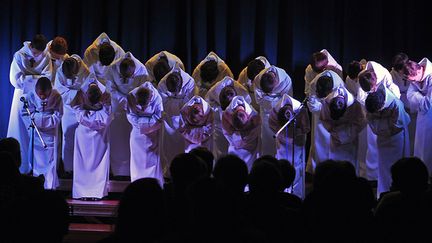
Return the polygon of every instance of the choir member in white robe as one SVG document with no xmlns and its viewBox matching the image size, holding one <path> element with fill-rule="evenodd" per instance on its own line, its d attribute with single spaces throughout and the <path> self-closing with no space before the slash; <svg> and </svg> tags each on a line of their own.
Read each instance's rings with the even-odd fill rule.
<svg viewBox="0 0 432 243">
<path fill-rule="evenodd" d="M 288 74 L 283 69 L 273 66 L 271 66 L 261 71 L 255 78 L 253 82 L 255 90 L 255 97 L 260 109 L 260 113 L 262 125 L 261 132 L 261 138 L 263 142 L 261 149 L 261 155 L 269 155 L 274 156 L 276 153 L 276 144 L 273 137 L 274 133 L 269 126 L 269 117 L 272 109 L 283 96 L 285 94 L 292 95 L 292 81 Z"/>
<path fill-rule="evenodd" d="M 111 99 L 110 94 L 106 91 L 105 86 L 94 78 L 86 82 L 76 96 L 71 105 L 75 110 L 77 119 L 79 124 L 75 132 L 74 169 L 73 180 L 72 197 L 78 199 L 93 198 L 100 199 L 108 195 L 109 165 L 110 152 L 109 137 L 109 125 L 111 121 Z"/>
<path fill-rule="evenodd" d="M 161 51 L 149 59 L 145 64 L 146 68 L 149 73 L 149 80 L 157 87 L 162 78 L 171 70 L 176 66 L 180 67 L 185 72 L 185 68 L 183 63 L 180 58 L 173 54 L 167 51 Z"/>
<path fill-rule="evenodd" d="M 253 83 L 253 81 L 258 74 L 264 69 L 269 68 L 271 65 L 267 59 L 263 56 L 259 56 L 248 63 L 247 67 L 244 68 L 240 73 L 237 81 L 245 87 L 248 91 L 251 98 L 252 99 L 251 104 L 257 111 L 259 111 L 259 107 L 256 101 L 255 97 L 255 93 Z"/>
<path fill-rule="evenodd" d="M 192 75 L 195 81 L 197 89 L 196 90 L 196 95 L 204 97 L 210 88 L 216 83 L 221 80 L 225 77 L 228 76 L 232 78 L 234 77 L 228 65 L 214 52 L 210 52 L 196 67 L 193 72 Z"/>
<path fill-rule="evenodd" d="M 410 155 L 409 138 L 407 127 L 410 121 L 409 115 L 405 111 L 403 103 L 390 91 L 381 83 L 375 92 L 369 93 L 366 99 L 365 104 L 367 112 L 367 120 L 372 130 L 377 136 L 377 145 L 379 165 L 378 166 L 378 181 L 377 192 L 378 198 L 381 193 L 389 190 L 391 185 L 391 174 L 390 170 L 392 165 L 398 160 L 402 158 Z"/>
<path fill-rule="evenodd" d="M 31 119 L 28 115 L 27 111 L 23 106 L 22 114 L 26 124 L 30 125 L 32 118 L 41 135 L 47 147 L 44 148 L 41 141 L 38 136 L 36 131 L 31 135 L 34 130 L 30 129 L 28 134 L 31 138 L 29 144 L 29 152 L 30 156 L 29 160 L 34 163 L 33 166 L 33 175 L 36 176 L 43 175 L 45 179 L 44 184 L 44 189 L 54 189 L 58 186 L 57 165 L 57 147 L 59 136 L 58 132 L 63 110 L 62 97 L 52 86 L 51 81 L 46 77 L 41 77 L 36 84 L 35 90 L 25 95 L 25 99 L 31 114 Z M 31 158 L 32 139 L 34 143 L 33 158 Z"/>
<path fill-rule="evenodd" d="M 114 61 L 122 57 L 125 53 L 123 49 L 115 42 L 111 40 L 106 33 L 103 33 L 98 36 L 90 46 L 85 50 L 84 57 L 84 62 L 88 67 L 91 73 L 95 74 L 96 78 L 104 85 L 106 84 L 106 75 L 109 65 Z"/>
<path fill-rule="evenodd" d="M 58 69 L 61 65 L 64 60 L 70 56 L 67 54 L 68 48 L 68 44 L 65 38 L 58 36 L 48 43 L 46 48 L 51 60 L 53 69 L 51 80 L 53 82 L 54 82 L 56 78 L 56 74 Z"/>
<path fill-rule="evenodd" d="M 313 173 L 317 164 L 325 160 L 330 159 L 330 135 L 323 125 L 319 117 L 322 105 L 323 99 L 336 88 L 344 86 L 344 83 L 338 74 L 330 70 L 326 70 L 315 77 L 312 81 L 308 89 L 307 98 L 307 103 L 309 110 L 312 114 L 311 139 L 311 144 L 307 166 L 307 172 Z"/>
<path fill-rule="evenodd" d="M 414 156 L 418 157 L 424 161 L 430 174 L 432 173 L 432 149 L 427 146 L 428 142 L 430 142 L 432 126 L 432 112 L 431 108 L 432 100 L 432 67 L 430 62 L 425 58 L 418 63 L 410 61 L 406 64 L 405 70 L 407 77 L 407 79 L 411 81 L 410 87 L 408 88 L 407 97 L 410 104 L 410 110 L 417 113 L 417 120 L 414 147 Z"/>
<path fill-rule="evenodd" d="M 180 111 L 184 104 L 190 100 L 194 96 L 195 84 L 194 80 L 190 75 L 183 71 L 180 66 L 176 65 L 170 72 L 163 77 L 158 86 L 158 91 L 162 98 L 164 110 L 164 129 L 162 143 L 162 156 L 161 156 L 164 174 L 164 176 L 169 177 L 169 166 L 171 161 L 176 155 L 184 152 L 184 144 L 182 135 L 177 131 L 180 127 Z"/>
<path fill-rule="evenodd" d="M 127 118 L 132 126 L 132 129 L 130 135 L 130 150 L 131 154 L 130 167 L 130 173 L 132 182 L 138 179 L 149 177 L 158 179 L 161 185 L 164 184 L 162 166 L 160 162 L 161 140 L 161 135 L 163 104 L 162 99 L 157 90 L 150 81 L 145 83 L 134 89 L 127 95 Z"/>
<path fill-rule="evenodd" d="M 347 72 L 347 76 L 345 80 L 345 87 L 354 97 L 356 100 L 358 92 L 361 88 L 358 79 L 358 75 L 363 69 L 363 65 L 358 61 L 353 61 L 348 65 Z"/>
<path fill-rule="evenodd" d="M 209 105 L 201 96 L 195 96 L 184 105 L 180 112 L 181 116 L 179 132 L 184 137 L 185 148 L 184 152 L 187 153 L 193 149 L 199 147 L 206 147 L 210 151 L 212 150 L 211 145 L 211 138 L 213 134 L 213 113 Z"/>
<path fill-rule="evenodd" d="M 410 150 L 412 154 L 414 151 L 415 132 L 416 128 L 416 118 L 417 114 L 415 110 L 411 111 L 410 108 L 409 102 L 407 98 L 407 91 L 410 85 L 409 81 L 403 73 L 403 69 L 405 65 L 409 60 L 408 56 L 404 53 L 397 53 L 393 58 L 392 63 L 392 67 L 390 73 L 392 77 L 393 81 L 399 88 L 401 94 L 400 98 L 404 105 L 406 110 L 410 116 L 411 121 L 408 127 L 409 131 L 410 143 Z"/>
<path fill-rule="evenodd" d="M 366 64 L 364 69 L 360 72 L 358 76 L 360 88 L 357 94 L 357 100 L 363 105 L 365 104 L 365 100 L 368 92 L 375 91 L 380 84 L 383 83 L 385 87 L 391 91 L 398 98 L 400 98 L 400 92 L 398 86 L 393 83 L 391 75 L 388 70 L 378 63 L 373 61 L 368 61 Z M 377 142 L 377 138 L 375 133 L 371 129 L 369 124 L 368 127 L 367 136 L 367 140 L 368 146 L 366 156 L 366 177 L 370 180 L 374 180 L 378 179 L 378 164 L 380 163 L 378 159 Z"/>
<path fill-rule="evenodd" d="M 110 155 L 111 171 L 114 176 L 128 176 L 130 173 L 130 148 L 129 143 L 132 127 L 126 117 L 127 96 L 130 91 L 144 83 L 148 78 L 148 72 L 144 65 L 129 52 L 127 52 L 124 56 L 113 62 L 108 68 L 106 77 L 107 85 L 107 89 L 111 94 L 111 100 L 113 119 L 110 125 Z"/>
<path fill-rule="evenodd" d="M 63 114 L 61 123 L 62 131 L 62 158 L 64 171 L 69 172 L 73 171 L 73 165 L 74 143 L 75 131 L 78 125 L 74 109 L 71 107 L 71 103 L 74 99 L 77 93 L 81 88 L 81 87 L 88 79 L 92 77 L 86 65 L 78 55 L 74 54 L 67 58 L 66 58 L 57 71 L 56 78 L 54 86 L 62 97 L 63 103 Z"/>
<path fill-rule="evenodd" d="M 302 198 L 305 198 L 305 171 L 306 155 L 305 150 L 306 134 L 310 132 L 310 125 L 309 116 L 306 108 L 298 101 L 286 94 L 284 94 L 282 98 L 273 109 L 269 119 L 269 125 L 275 134 L 292 118 L 295 116 L 295 132 L 294 129 L 294 120 L 276 137 L 276 144 L 277 152 L 275 157 L 278 159 L 285 159 L 291 162 L 296 171 L 296 175 L 292 187 L 294 194 Z"/>
<path fill-rule="evenodd" d="M 230 104 L 223 113 L 222 122 L 223 131 L 229 143 L 228 153 L 236 155 L 240 158 L 245 161 L 249 171 L 251 170 L 253 163 L 260 155 L 260 142 L 261 119 L 259 115 L 246 101 L 242 96 L 237 96 L 232 99 Z"/>
<path fill-rule="evenodd" d="M 312 81 L 318 74 L 326 70 L 330 70 L 333 71 L 339 75 L 339 77 L 343 78 L 342 68 L 333 57 L 326 49 L 323 49 L 323 50 L 313 53 L 311 63 L 306 67 L 305 72 L 305 92 L 306 94 L 310 93 L 309 89 Z"/>
<path fill-rule="evenodd" d="M 361 104 L 351 95 L 345 87 L 339 87 L 334 90 L 325 98 L 320 114 L 320 119 L 327 130 L 330 134 L 330 158 L 334 160 L 348 161 L 355 167 L 357 175 L 359 171 L 358 156 L 358 137 L 360 132 L 366 127 L 367 123 L 366 117 Z"/>
<path fill-rule="evenodd" d="M 20 173 L 29 173 L 31 170 L 30 164 L 28 160 L 28 142 L 29 144 L 28 128 L 24 123 L 20 114 L 22 105 L 20 99 L 23 95 L 33 91 L 37 80 L 41 77 L 51 77 L 52 73 L 52 67 L 48 53 L 46 51 L 46 38 L 42 35 L 37 35 L 30 41 L 23 42 L 23 47 L 15 53 L 11 64 L 10 73 L 10 83 L 15 87 L 10 113 L 9 124 L 8 126 L 7 137 L 12 137 L 18 140 L 21 146 L 21 155 L 22 161 L 20 169 Z"/>
<path fill-rule="evenodd" d="M 208 102 L 212 109 L 214 114 L 214 130 L 212 138 L 212 149 L 214 157 L 217 159 L 226 154 L 228 149 L 228 142 L 223 134 L 222 127 L 222 115 L 223 111 L 227 108 L 231 101 L 233 97 L 237 96 L 237 95 L 245 97 L 246 102 L 251 103 L 251 98 L 248 92 L 245 87 L 228 76 L 227 76 L 213 86 L 207 93 L 204 99 Z"/>
</svg>

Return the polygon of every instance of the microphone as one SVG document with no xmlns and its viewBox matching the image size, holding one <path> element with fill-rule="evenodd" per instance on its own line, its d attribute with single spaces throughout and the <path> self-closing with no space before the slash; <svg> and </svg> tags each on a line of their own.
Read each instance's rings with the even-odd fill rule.
<svg viewBox="0 0 432 243">
<path fill-rule="evenodd" d="M 22 101 L 26 106 L 28 103 L 25 97 L 21 97 L 20 99 L 21 103 Z"/>
</svg>

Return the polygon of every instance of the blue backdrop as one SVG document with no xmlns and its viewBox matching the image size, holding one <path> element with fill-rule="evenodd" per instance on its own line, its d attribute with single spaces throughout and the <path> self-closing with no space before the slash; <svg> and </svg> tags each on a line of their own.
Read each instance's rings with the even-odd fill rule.
<svg viewBox="0 0 432 243">
<path fill-rule="evenodd" d="M 338 1 L 332 0 L 322 1 L 300 0 L 287 1 L 267 0 L 158 0 L 151 1 L 115 0 L 104 1 L 100 0 L 0 0 L 0 100 L 1 104 L 0 117 L 0 138 L 6 135 L 13 89 L 9 81 L 9 68 L 14 52 L 21 48 L 23 41 L 29 40 L 37 33 L 43 33 L 49 40 L 58 35 L 65 37 L 69 43 L 70 54 L 76 53 L 82 56 L 85 49 L 101 32 L 105 32 L 126 50 L 131 52 L 143 62 L 156 53 L 162 50 L 167 50 L 178 55 L 185 63 L 187 71 L 191 72 L 198 62 L 204 58 L 209 51 L 214 51 L 226 60 L 236 77 L 249 60 L 259 55 L 265 55 L 271 63 L 284 68 L 293 79 L 295 97 L 302 100 L 304 87 L 303 74 L 311 54 L 325 47 L 344 68 L 351 60 L 364 58 L 377 61 L 388 67 L 393 55 L 401 51 L 406 52 L 412 59 L 417 60 L 424 56 L 432 58 L 432 38 L 427 1 L 407 1 L 396 5 L 389 1 L 368 0 L 360 1 Z"/>
</svg>

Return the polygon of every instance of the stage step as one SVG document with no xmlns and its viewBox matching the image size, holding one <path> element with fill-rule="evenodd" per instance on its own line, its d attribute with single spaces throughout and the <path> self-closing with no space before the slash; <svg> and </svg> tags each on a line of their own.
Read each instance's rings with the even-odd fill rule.
<svg viewBox="0 0 432 243">
<path fill-rule="evenodd" d="M 123 192 L 125 189 L 130 183 L 130 181 L 126 181 L 110 180 L 108 183 L 108 192 L 112 192 L 119 193 Z M 57 190 L 64 191 L 72 191 L 72 179 L 59 179 L 59 186 L 57 189 Z"/>
<path fill-rule="evenodd" d="M 88 243 L 92 242 L 93 243 L 105 238 L 110 235 L 113 231 L 113 225 L 109 224 L 90 224 L 74 223 L 69 224 L 69 230 L 68 234 L 64 237 L 63 243 L 74 243 L 78 242 L 83 243 Z"/>
<path fill-rule="evenodd" d="M 116 217 L 117 208 L 119 203 L 119 200 L 112 200 L 90 201 L 85 201 L 73 199 L 67 199 L 67 203 L 69 204 L 69 208 L 70 216 L 82 216 L 86 217 L 88 216 L 97 217 Z"/>
</svg>

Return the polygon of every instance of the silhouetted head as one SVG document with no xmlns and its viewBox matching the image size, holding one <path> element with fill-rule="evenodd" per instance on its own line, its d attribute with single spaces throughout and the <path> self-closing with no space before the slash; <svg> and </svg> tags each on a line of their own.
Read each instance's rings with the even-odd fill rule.
<svg viewBox="0 0 432 243">
<path fill-rule="evenodd" d="M 358 77 L 360 86 L 365 92 L 368 92 L 375 88 L 375 87 L 377 84 L 377 78 L 375 72 L 372 70 L 367 70 L 365 71 L 360 73 Z"/>
<path fill-rule="evenodd" d="M 35 89 L 36 93 L 41 100 L 45 100 L 46 99 L 50 96 L 52 89 L 52 85 L 50 80 L 46 77 L 42 77 L 40 78 L 39 78 L 35 86 Z"/>
<path fill-rule="evenodd" d="M 219 101 L 221 105 L 222 110 L 225 110 L 229 105 L 234 97 L 237 96 L 237 93 L 234 87 L 235 86 L 225 86 L 221 91 L 219 95 Z"/>
<path fill-rule="evenodd" d="M 354 80 L 355 79 L 359 76 L 358 75 L 362 70 L 362 64 L 358 61 L 352 61 L 348 66 L 347 71 L 348 77 Z"/>
<path fill-rule="evenodd" d="M 290 104 L 286 104 L 280 108 L 277 114 L 277 118 L 280 125 L 284 125 L 294 114 L 292 105 Z"/>
<path fill-rule="evenodd" d="M 180 92 L 182 87 L 182 83 L 183 81 L 180 73 L 178 72 L 172 72 L 167 76 L 166 81 L 166 86 L 169 92 L 176 94 Z"/>
<path fill-rule="evenodd" d="M 324 71 L 326 68 L 328 64 L 328 58 L 326 54 L 321 52 L 316 52 L 312 54 L 311 67 L 316 73 L 320 73 Z"/>
<path fill-rule="evenodd" d="M 19 168 L 21 165 L 21 157 L 20 144 L 17 139 L 16 139 L 12 137 L 7 137 L 9 138 L 4 138 L 0 140 L 0 152 L 9 152 L 14 160 L 15 162 L 16 167 Z"/>
<path fill-rule="evenodd" d="M 294 167 L 291 162 L 285 159 L 280 159 L 278 160 L 281 172 L 282 178 L 282 188 L 283 190 L 291 186 L 295 179 L 296 175 L 296 171 Z"/>
<path fill-rule="evenodd" d="M 357 179 L 354 166 L 350 163 L 345 161 L 325 160 L 317 165 L 313 181 L 314 190 L 320 191 L 324 191 L 328 192 L 330 191 L 335 192 L 339 192 L 348 190 L 352 184 Z"/>
<path fill-rule="evenodd" d="M 69 57 L 65 59 L 62 64 L 62 71 L 66 78 L 71 79 L 72 79 L 78 74 L 80 66 L 78 62 L 75 58 Z"/>
<path fill-rule="evenodd" d="M 407 157 L 399 160 L 391 166 L 392 182 L 392 190 L 398 190 L 404 193 L 420 193 L 426 191 L 428 187 L 429 174 L 428 170 L 426 166 L 422 160 L 416 157 Z"/>
<path fill-rule="evenodd" d="M 20 175 L 19 169 L 16 165 L 16 161 L 14 159 L 12 154 L 8 151 L 0 151 L 0 184 L 3 185 L 16 182 L 17 179 Z"/>
<path fill-rule="evenodd" d="M 333 79 L 331 76 L 321 75 L 318 79 L 316 83 L 316 94 L 318 98 L 323 98 L 330 94 L 333 89 L 334 85 L 333 83 Z"/>
<path fill-rule="evenodd" d="M 254 59 L 250 61 L 247 66 L 247 75 L 248 79 L 252 80 L 253 81 L 257 74 L 258 75 L 264 68 L 265 70 L 265 65 L 261 60 L 257 59 Z"/>
<path fill-rule="evenodd" d="M 35 57 L 40 55 L 45 49 L 47 44 L 47 40 L 45 36 L 41 34 L 38 34 L 34 36 L 30 44 L 30 47 L 32 52 Z"/>
<path fill-rule="evenodd" d="M 383 90 L 378 90 L 375 92 L 369 93 L 365 101 L 365 105 L 366 109 L 369 113 L 374 113 L 382 109 L 385 103 L 385 97 L 386 99 L 385 91 Z"/>
<path fill-rule="evenodd" d="M 271 71 L 265 73 L 261 76 L 260 85 L 261 88 L 264 93 L 271 93 L 276 86 L 277 84 L 277 80 L 276 73 Z"/>
<path fill-rule="evenodd" d="M 96 83 L 93 83 L 89 85 L 88 89 L 86 94 L 87 94 L 88 99 L 92 105 L 96 104 L 101 101 L 102 93 L 101 91 Z"/>
<path fill-rule="evenodd" d="M 150 102 L 152 93 L 151 93 L 150 89 L 149 89 L 145 87 L 139 87 L 135 95 L 136 96 L 137 104 L 141 105 L 143 107 L 147 107 Z"/>
<path fill-rule="evenodd" d="M 409 61 L 409 58 L 407 54 L 401 52 L 395 55 L 392 60 L 392 66 L 395 71 L 399 72 L 403 70 L 405 63 Z"/>
<path fill-rule="evenodd" d="M 200 68 L 200 75 L 202 82 L 207 83 L 211 83 L 215 80 L 219 73 L 218 66 L 217 62 L 214 60 L 208 60 L 210 61 L 206 61 Z"/>
<path fill-rule="evenodd" d="M 273 163 L 265 158 L 261 158 L 254 162 L 251 170 L 249 176 L 249 186 L 251 193 L 274 193 L 280 191 L 282 187 L 282 176 L 277 164 L 279 162 Z"/>
<path fill-rule="evenodd" d="M 67 53 L 68 49 L 68 44 L 65 38 L 58 36 L 54 38 L 50 45 L 50 49 L 49 50 L 53 58 L 58 60 L 60 59 Z"/>
<path fill-rule="evenodd" d="M 188 153 L 182 153 L 175 156 L 171 163 L 170 168 L 170 172 L 174 186 L 177 187 L 184 188 L 192 183 L 196 181 L 200 178 L 206 176 L 208 170 L 204 161 L 192 154 Z"/>
<path fill-rule="evenodd" d="M 169 72 L 171 68 L 170 68 L 167 57 L 165 56 L 161 56 L 155 64 L 153 68 L 153 74 L 158 84 L 162 78 Z"/>
<path fill-rule="evenodd" d="M 329 105 L 330 115 L 330 117 L 334 120 L 338 120 L 343 116 L 346 111 L 347 107 L 347 103 L 344 96 L 339 96 L 332 98 Z"/>
<path fill-rule="evenodd" d="M 236 155 L 227 155 L 218 159 L 213 172 L 215 180 L 220 184 L 226 189 L 240 194 L 244 192 L 244 188 L 247 184 L 248 170 L 246 163 Z"/>
<path fill-rule="evenodd" d="M 119 67 L 121 76 L 124 78 L 131 78 L 133 75 L 135 71 L 136 67 L 135 62 L 130 58 L 124 58 L 121 62 Z"/>
<path fill-rule="evenodd" d="M 200 158 L 206 163 L 207 167 L 207 176 L 210 177 L 212 173 L 213 168 L 214 156 L 212 152 L 207 148 L 202 146 L 198 147 L 197 147 L 189 151 L 190 154 L 195 155 L 195 156 Z"/>
<path fill-rule="evenodd" d="M 111 64 L 115 57 L 115 51 L 111 44 L 106 42 L 104 43 L 102 43 L 99 48 L 99 59 L 101 63 L 103 66 L 107 66 Z"/>
</svg>

